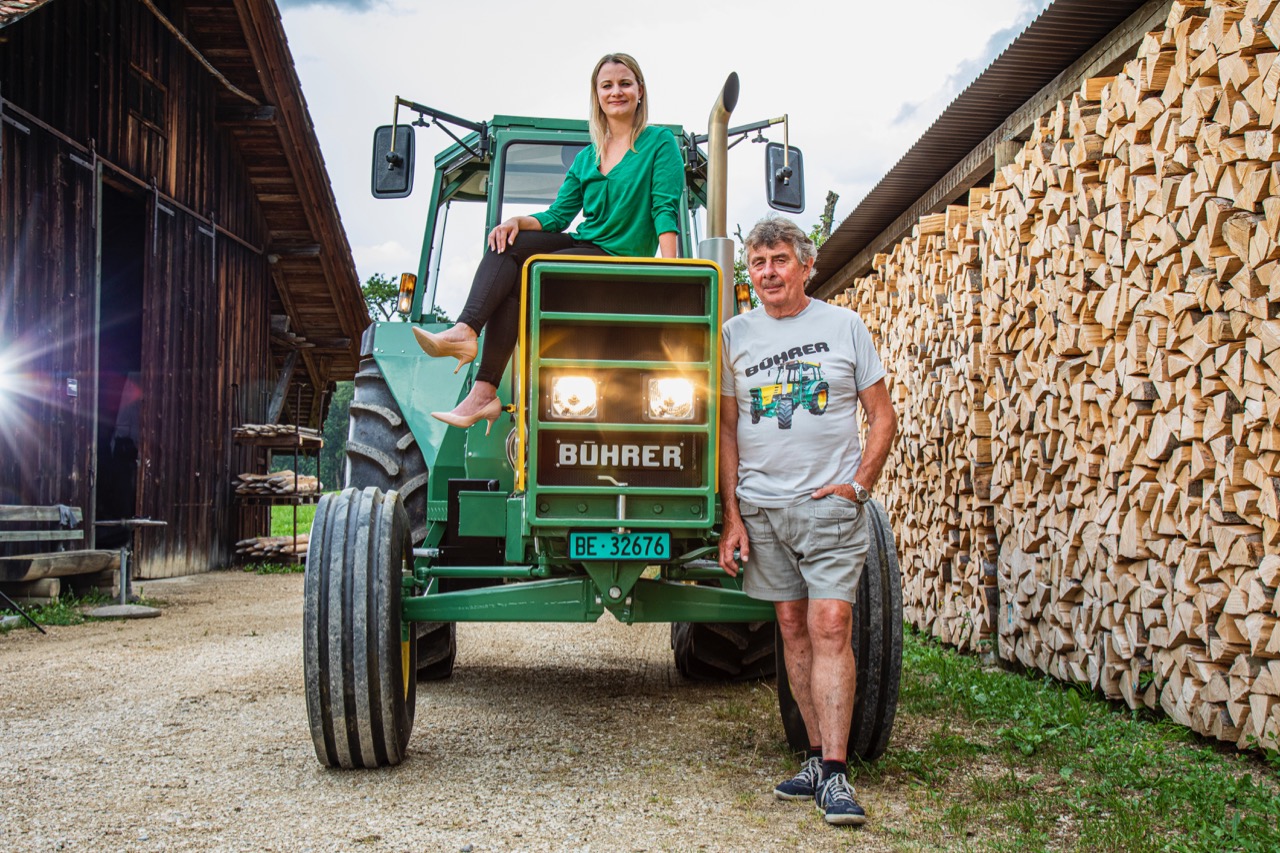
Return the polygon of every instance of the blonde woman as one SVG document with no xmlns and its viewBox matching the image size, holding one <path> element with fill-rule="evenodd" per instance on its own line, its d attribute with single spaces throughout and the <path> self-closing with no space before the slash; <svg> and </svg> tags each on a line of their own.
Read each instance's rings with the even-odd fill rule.
<svg viewBox="0 0 1280 853">
<path fill-rule="evenodd" d="M 514 216 L 499 224 L 488 234 L 488 250 L 479 265 L 467 302 L 456 325 L 438 335 L 414 328 L 420 346 L 431 356 L 457 358 L 459 368 L 476 357 L 479 331 L 487 329 L 486 343 L 474 387 L 453 411 L 432 413 L 438 420 L 464 428 L 486 419 L 486 434 L 503 409 L 496 388 L 513 350 L 518 332 L 521 268 L 531 255 L 548 253 L 653 257 L 656 249 L 664 258 L 677 257 L 678 204 L 683 185 L 683 162 L 673 134 L 666 129 L 647 125 L 647 92 L 639 65 L 628 54 L 612 53 L 601 58 L 591 74 L 590 144 L 573 160 L 555 202 L 545 211 L 528 216 Z M 562 233 L 581 210 L 584 220 L 573 234 Z"/>
</svg>

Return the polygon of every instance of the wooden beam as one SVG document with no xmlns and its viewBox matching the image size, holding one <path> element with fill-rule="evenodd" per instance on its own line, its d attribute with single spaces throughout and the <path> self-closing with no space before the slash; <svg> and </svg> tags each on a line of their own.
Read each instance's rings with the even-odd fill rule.
<svg viewBox="0 0 1280 853">
<path fill-rule="evenodd" d="M 0 505 L 0 522 L 60 522 L 60 515 L 58 507 L 52 506 Z M 77 524 L 82 522 L 82 511 L 78 508 L 72 506 L 71 511 Z"/>
<path fill-rule="evenodd" d="M 283 410 L 287 394 L 299 360 L 299 354 L 297 350 L 293 350 L 286 357 L 285 363 L 277 382 L 271 398 L 265 420 L 269 425 L 277 422 Z"/>
<path fill-rule="evenodd" d="M 1135 51 L 1148 31 L 1161 28 L 1168 15 L 1172 0 L 1150 0 L 1083 56 L 1058 75 L 1012 114 L 977 147 L 839 270 L 810 293 L 817 298 L 827 298 L 848 288 L 855 279 L 866 275 L 871 269 L 874 255 L 887 251 L 909 233 L 922 216 L 940 211 L 974 186 L 995 168 L 997 147 L 1001 144 L 1025 135 L 1036 120 L 1051 111 L 1057 103 L 1079 89 L 1084 80 L 1097 75 Z"/>
<path fill-rule="evenodd" d="M 311 408 L 308 419 L 308 424 L 316 424 L 318 429 L 322 427 L 322 417 L 324 409 L 323 404 L 329 393 L 328 388 L 317 388 L 313 395 Z"/>
<path fill-rule="evenodd" d="M 291 291 L 286 287 L 283 280 L 284 276 L 278 266 L 271 265 L 270 272 L 277 295 L 285 309 L 287 317 L 292 318 L 299 316 Z M 303 367 L 313 388 L 317 389 L 323 387 L 323 383 L 312 358 L 305 351 L 302 356 Z M 279 341 L 273 330 L 272 341 Z M 294 349 L 292 354 L 297 355 L 300 350 Z M 277 418 L 273 418 L 267 423 L 275 423 Z M 288 345 L 281 341 L 281 345 Z"/>
</svg>

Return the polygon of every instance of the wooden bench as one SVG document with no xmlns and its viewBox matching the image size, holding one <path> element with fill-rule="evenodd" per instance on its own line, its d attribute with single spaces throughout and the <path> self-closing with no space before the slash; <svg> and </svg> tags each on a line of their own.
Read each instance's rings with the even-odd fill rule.
<svg viewBox="0 0 1280 853">
<path fill-rule="evenodd" d="M 85 533 L 79 527 L 83 520 L 82 511 L 77 507 L 0 505 L 0 543 L 57 543 L 53 550 L 5 556 L 0 556 L 0 583 L 24 583 L 46 579 L 113 571 L 119 569 L 119 552 L 115 550 L 66 549 L 67 544 L 84 541 Z M 14 529 L 20 525 L 26 529 Z"/>
</svg>

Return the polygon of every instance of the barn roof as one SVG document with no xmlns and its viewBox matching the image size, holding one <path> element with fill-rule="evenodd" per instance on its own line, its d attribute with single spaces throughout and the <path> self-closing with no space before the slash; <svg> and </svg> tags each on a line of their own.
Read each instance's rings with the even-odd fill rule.
<svg viewBox="0 0 1280 853">
<path fill-rule="evenodd" d="M 821 248 L 808 290 L 823 293 L 823 285 L 893 225 L 895 221 L 1004 124 L 1007 118 L 1050 84 L 1105 37 L 1141 9 L 1169 5 L 1157 0 L 1055 0 L 958 96 L 844 220 Z"/>
</svg>

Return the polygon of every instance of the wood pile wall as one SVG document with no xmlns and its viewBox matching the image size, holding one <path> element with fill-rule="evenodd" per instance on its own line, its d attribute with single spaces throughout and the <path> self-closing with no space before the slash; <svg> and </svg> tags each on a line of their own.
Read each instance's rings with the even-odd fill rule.
<svg viewBox="0 0 1280 853">
<path fill-rule="evenodd" d="M 1218 0 L 1203 6 L 1174 3 L 1164 29 L 1151 33 L 1117 77 L 1091 80 L 1043 119 L 1013 162 L 997 170 L 991 187 L 971 190 L 967 203 L 921 219 L 913 235 L 876 259 L 875 272 L 834 300 L 858 310 L 878 340 L 903 428 L 879 490 L 897 527 L 908 617 L 916 626 L 965 649 L 993 640 L 1002 657 L 1094 688 L 1133 707 L 1158 707 L 1200 733 L 1248 746 L 1280 747 L 1280 358 L 1280 2 L 1275 0 Z"/>
</svg>

